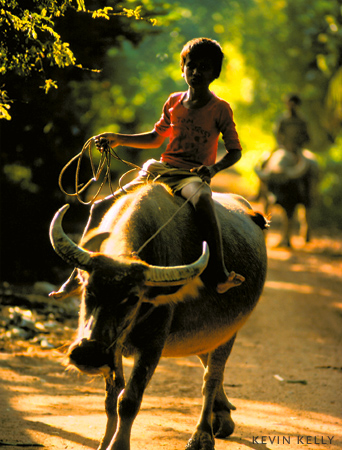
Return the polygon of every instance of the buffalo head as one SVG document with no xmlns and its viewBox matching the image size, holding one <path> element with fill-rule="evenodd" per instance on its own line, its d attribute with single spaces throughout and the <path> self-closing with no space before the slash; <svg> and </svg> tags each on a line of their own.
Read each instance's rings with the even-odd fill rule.
<svg viewBox="0 0 342 450">
<path fill-rule="evenodd" d="M 62 226 L 62 219 L 69 205 L 65 205 L 56 214 L 50 226 L 50 239 L 56 253 L 65 261 L 83 271 L 85 280 L 84 286 L 83 305 L 84 334 L 71 348 L 69 354 L 70 362 L 77 367 L 86 372 L 95 373 L 110 369 L 115 370 L 113 357 L 115 350 L 121 347 L 136 321 L 143 300 L 148 301 L 144 295 L 150 287 L 181 287 L 202 273 L 208 264 L 209 256 L 209 250 L 207 245 L 204 241 L 202 255 L 192 264 L 170 267 L 151 265 L 133 256 L 122 256 L 115 258 L 99 252 L 91 252 L 82 248 L 73 242 L 64 232 Z M 149 302 L 153 303 L 153 299 L 149 298 Z"/>
</svg>

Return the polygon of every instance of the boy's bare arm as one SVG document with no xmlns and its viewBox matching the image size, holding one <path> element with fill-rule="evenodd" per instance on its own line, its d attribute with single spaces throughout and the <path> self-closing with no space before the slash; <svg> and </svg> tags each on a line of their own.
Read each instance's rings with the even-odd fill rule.
<svg viewBox="0 0 342 450">
<path fill-rule="evenodd" d="M 98 149 L 101 151 L 106 143 L 113 148 L 119 146 L 125 146 L 144 149 L 153 148 L 158 148 L 161 146 L 165 139 L 164 137 L 160 135 L 154 130 L 146 133 L 134 134 L 123 134 L 107 132 L 101 134 L 95 137 L 95 143 Z"/>
<path fill-rule="evenodd" d="M 230 167 L 240 160 L 241 156 L 241 150 L 237 149 L 232 149 L 228 151 L 228 152 L 223 158 L 218 161 L 212 166 L 211 167 L 214 174 L 213 176 L 220 171 L 221 171 Z"/>
<path fill-rule="evenodd" d="M 218 172 L 227 168 L 231 166 L 237 162 L 241 157 L 241 150 L 237 149 L 230 149 L 226 155 L 212 166 L 201 166 L 193 169 L 190 171 L 196 173 L 206 182 L 210 183 L 211 178 L 213 178 Z"/>
</svg>

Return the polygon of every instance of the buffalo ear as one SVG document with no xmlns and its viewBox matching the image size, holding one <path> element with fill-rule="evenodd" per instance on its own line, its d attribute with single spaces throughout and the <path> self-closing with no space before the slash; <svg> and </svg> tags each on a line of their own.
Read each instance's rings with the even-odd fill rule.
<svg viewBox="0 0 342 450">
<path fill-rule="evenodd" d="M 94 252 L 98 252 L 99 251 L 102 244 L 110 235 L 110 233 L 108 232 L 104 232 L 96 235 L 92 237 L 84 243 L 83 242 L 82 247 L 86 249 Z"/>
</svg>

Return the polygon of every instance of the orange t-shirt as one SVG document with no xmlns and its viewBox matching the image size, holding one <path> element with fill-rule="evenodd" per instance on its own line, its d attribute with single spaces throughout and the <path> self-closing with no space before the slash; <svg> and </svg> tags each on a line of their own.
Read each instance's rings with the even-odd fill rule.
<svg viewBox="0 0 342 450">
<path fill-rule="evenodd" d="M 175 167 L 189 169 L 203 165 L 212 165 L 216 162 L 218 142 L 218 138 L 221 133 L 227 150 L 232 149 L 241 149 L 241 146 L 233 118 L 233 113 L 229 103 L 214 94 L 212 98 L 204 107 L 197 109 L 188 109 L 183 106 L 182 101 L 187 92 L 178 92 L 170 95 L 164 106 L 160 120 L 156 123 L 154 128 L 157 133 L 165 137 L 169 137 L 169 142 L 165 151 L 161 156 L 161 161 L 168 163 Z"/>
</svg>

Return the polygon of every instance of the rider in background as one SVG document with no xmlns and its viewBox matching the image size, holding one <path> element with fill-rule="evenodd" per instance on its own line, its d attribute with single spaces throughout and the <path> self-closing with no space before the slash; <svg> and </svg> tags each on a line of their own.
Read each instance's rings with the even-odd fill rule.
<svg viewBox="0 0 342 450">
<path fill-rule="evenodd" d="M 275 149 L 262 155 L 260 163 L 255 169 L 260 179 L 259 191 L 254 200 L 259 201 L 268 195 L 268 186 L 264 183 L 268 181 L 270 176 L 275 176 L 278 184 L 283 176 L 284 183 L 293 177 L 298 178 L 298 173 L 304 173 L 308 166 L 306 159 L 303 155 L 303 148 L 310 142 L 310 138 L 307 123 L 299 113 L 299 109 L 302 102 L 298 94 L 290 94 L 286 96 L 285 103 L 287 109 L 276 124 L 274 133 L 277 141 L 277 145 Z M 278 167 L 279 172 L 273 172 L 274 167 L 278 164 L 268 164 L 271 159 L 274 160 L 278 157 L 284 162 L 288 163 Z"/>
<path fill-rule="evenodd" d="M 299 109 L 301 104 L 301 100 L 299 96 L 295 94 L 289 94 L 286 99 L 286 104 L 287 110 L 278 123 L 276 130 L 276 138 L 279 146 L 296 155 L 299 155 L 304 147 L 310 142 L 310 138 L 307 123 L 299 114 Z"/>
</svg>

